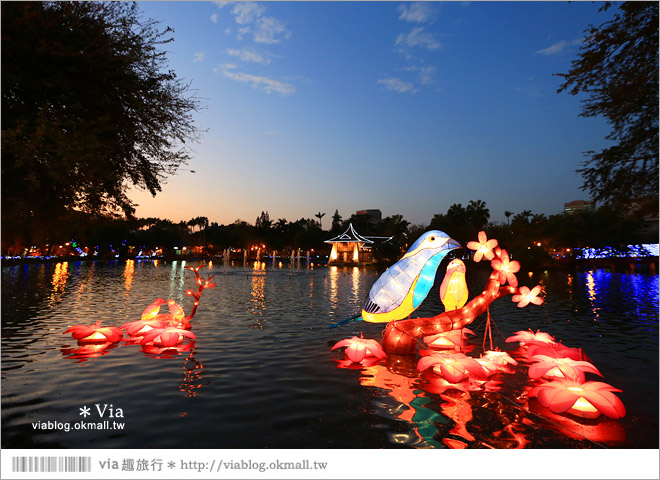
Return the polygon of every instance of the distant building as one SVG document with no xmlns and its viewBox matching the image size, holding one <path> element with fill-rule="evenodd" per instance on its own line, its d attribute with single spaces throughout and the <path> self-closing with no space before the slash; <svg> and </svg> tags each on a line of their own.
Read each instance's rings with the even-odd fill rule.
<svg viewBox="0 0 660 480">
<path fill-rule="evenodd" d="M 331 239 L 324 241 L 332 245 L 332 249 L 328 261 L 329 265 L 336 264 L 353 265 L 373 263 L 373 259 L 371 249 L 374 244 L 381 243 L 391 240 L 392 237 L 363 236 L 357 233 L 351 223 L 345 232 Z"/>
<path fill-rule="evenodd" d="M 371 220 L 378 222 L 382 220 L 382 212 L 378 209 L 365 209 L 367 210 L 362 210 L 356 211 L 356 215 L 369 215 Z"/>
<path fill-rule="evenodd" d="M 564 204 L 564 213 L 570 215 L 585 211 L 589 211 L 589 212 L 593 211 L 594 207 L 593 201 L 577 200 Z"/>
</svg>

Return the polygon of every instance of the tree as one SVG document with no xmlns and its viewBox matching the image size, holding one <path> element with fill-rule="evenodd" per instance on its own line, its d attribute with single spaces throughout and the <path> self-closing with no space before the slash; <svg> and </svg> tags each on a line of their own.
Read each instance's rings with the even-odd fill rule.
<svg viewBox="0 0 660 480">
<path fill-rule="evenodd" d="M 482 200 L 471 200 L 468 205 L 466 209 L 467 216 L 470 224 L 472 224 L 475 229 L 479 230 L 483 230 L 487 226 L 490 215 L 489 209 L 486 207 L 486 203 Z"/>
<path fill-rule="evenodd" d="M 599 27 L 590 26 L 577 58 L 567 74 L 557 74 L 565 79 L 558 91 L 573 94 L 584 93 L 589 96 L 584 100 L 581 116 L 588 117 L 604 115 L 612 129 L 606 138 L 615 144 L 598 152 L 590 151 L 585 153 L 590 157 L 579 170 L 584 179 L 583 190 L 589 191 L 594 200 L 637 215 L 658 215 L 658 102 L 658 2 L 630 2 L 617 3 L 619 10 L 612 19 Z M 612 2 L 607 2 L 599 9 L 603 11 L 612 7 Z"/>
<path fill-rule="evenodd" d="M 319 226 L 322 230 L 322 217 L 325 216 L 325 213 L 318 212 L 318 213 L 314 215 L 319 219 Z"/>
<path fill-rule="evenodd" d="M 336 210 L 332 217 L 331 232 L 335 232 L 341 229 L 342 225 L 342 218 L 340 214 L 339 215 L 338 210 Z"/>
<path fill-rule="evenodd" d="M 198 135 L 191 114 L 200 107 L 190 89 L 167 65 L 166 53 L 160 47 L 173 40 L 170 28 L 161 29 L 156 21 L 140 19 L 137 4 L 120 2 L 2 2 L 2 217 L 3 235 L 14 235 L 23 224 L 56 224 L 73 210 L 95 213 L 134 214 L 134 205 L 126 194 L 131 185 L 146 189 L 153 195 L 161 190 L 161 181 L 189 159 L 185 143 Z"/>
<path fill-rule="evenodd" d="M 507 225 L 509 222 L 509 217 L 514 214 L 512 213 L 514 212 L 506 210 L 504 213 L 507 219 Z"/>
</svg>

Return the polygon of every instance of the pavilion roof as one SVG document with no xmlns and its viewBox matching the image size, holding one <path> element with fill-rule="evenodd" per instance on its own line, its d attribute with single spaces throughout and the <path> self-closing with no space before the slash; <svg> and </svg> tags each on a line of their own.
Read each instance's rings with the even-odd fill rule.
<svg viewBox="0 0 660 480">
<path fill-rule="evenodd" d="M 343 233 L 331 239 L 325 241 L 324 243 L 344 243 L 357 242 L 367 244 L 372 244 L 376 241 L 387 241 L 393 237 L 383 237 L 367 236 L 363 236 L 357 233 L 351 223 L 350 223 L 346 231 Z"/>
</svg>

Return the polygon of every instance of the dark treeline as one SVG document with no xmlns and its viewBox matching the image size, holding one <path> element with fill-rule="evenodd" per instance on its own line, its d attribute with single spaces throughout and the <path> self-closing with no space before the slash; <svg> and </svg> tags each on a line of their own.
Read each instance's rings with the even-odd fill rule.
<svg viewBox="0 0 660 480">
<path fill-rule="evenodd" d="M 506 211 L 507 222 L 491 222 L 489 209 L 484 201 L 476 200 L 466 205 L 452 204 L 446 212 L 434 215 L 428 225 L 413 225 L 400 215 L 392 215 L 376 221 L 368 215 L 354 214 L 345 219 L 336 210 L 327 229 L 323 229 L 320 220 L 304 218 L 294 221 L 284 219 L 272 220 L 266 210 L 252 223 L 240 220 L 226 225 L 212 223 L 205 217 L 197 217 L 178 223 L 158 218 L 115 218 L 90 215 L 72 211 L 69 221 L 61 223 L 56 229 L 36 231 L 31 245 L 15 244 L 3 246 L 3 255 L 24 255 L 30 245 L 43 255 L 61 254 L 61 244 L 73 241 L 87 252 L 97 252 L 101 256 L 118 254 L 123 257 L 135 256 L 140 252 L 152 252 L 160 248 L 165 256 L 186 247 L 189 255 L 197 254 L 206 257 L 221 256 L 225 249 L 246 250 L 253 256 L 258 247 L 264 255 L 275 251 L 279 256 L 288 257 L 292 251 L 312 251 L 323 257 L 329 253 L 330 247 L 325 241 L 345 231 L 350 223 L 361 235 L 392 237 L 390 241 L 374 246 L 374 259 L 385 263 L 396 261 L 421 234 L 430 229 L 442 230 L 463 244 L 476 239 L 479 231 L 485 230 L 489 238 L 496 238 L 517 260 L 535 264 L 546 264 L 559 254 L 569 260 L 575 247 L 614 247 L 632 244 L 657 242 L 657 229 L 649 228 L 642 222 L 625 218 L 608 207 L 573 214 L 543 215 L 526 210 L 517 213 Z"/>
</svg>

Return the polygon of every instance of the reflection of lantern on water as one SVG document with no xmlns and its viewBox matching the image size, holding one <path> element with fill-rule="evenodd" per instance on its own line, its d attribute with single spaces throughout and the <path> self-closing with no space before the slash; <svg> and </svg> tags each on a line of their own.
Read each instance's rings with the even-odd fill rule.
<svg viewBox="0 0 660 480">
<path fill-rule="evenodd" d="M 85 343 L 76 348 L 63 347 L 61 351 L 63 355 L 71 359 L 79 359 L 79 362 L 83 362 L 90 358 L 99 357 L 107 354 L 113 348 L 117 346 L 117 342 L 109 342 L 107 341 L 102 343 Z"/>
<path fill-rule="evenodd" d="M 342 340 L 336 343 L 331 349 L 332 350 L 343 347 L 347 347 L 345 353 L 346 357 L 353 362 L 358 363 L 370 357 L 375 357 L 379 359 L 383 359 L 387 356 L 377 341 L 372 339 L 365 339 L 361 337 L 352 337 L 352 338 Z"/>
<path fill-rule="evenodd" d="M 564 378 L 581 382 L 585 382 L 585 372 L 588 372 L 603 376 L 594 365 L 585 361 L 578 361 L 568 358 L 554 358 L 544 355 L 536 355 L 531 358 L 532 363 L 529 368 L 528 374 L 531 379 L 537 379 L 543 377 L 547 377 Z"/>
<path fill-rule="evenodd" d="M 469 392 L 457 390 L 451 390 L 451 393 L 439 395 L 445 401 L 441 405 L 441 412 L 455 422 L 455 425 L 449 433 L 470 441 L 476 440 L 467 430 L 467 423 L 473 419 L 472 411 L 472 407 L 469 402 L 470 398 Z M 447 445 L 451 448 L 465 448 L 451 442 Z"/>
<path fill-rule="evenodd" d="M 119 341 L 123 336 L 123 332 L 117 327 L 101 327 L 101 321 L 96 321 L 96 323 L 90 326 L 84 325 L 78 325 L 69 327 L 64 333 L 72 333 L 73 338 L 77 340 L 80 343 L 103 343 L 107 342 L 114 343 Z"/>
<path fill-rule="evenodd" d="M 187 343 L 182 343 L 175 346 L 166 346 L 150 344 L 142 345 L 142 352 L 154 358 L 171 358 L 178 356 L 182 353 L 192 351 L 195 345 L 195 341 L 193 340 Z"/>
<path fill-rule="evenodd" d="M 622 391 L 602 382 L 591 381 L 583 383 L 574 380 L 558 379 L 532 388 L 528 393 L 528 397 L 536 397 L 541 405 L 545 406 L 555 413 L 567 413 L 586 418 L 597 418 L 601 414 L 614 419 L 625 416 L 625 407 L 618 397 L 611 392 L 620 392 Z"/>
<path fill-rule="evenodd" d="M 203 364 L 195 360 L 192 352 L 186 359 L 182 368 L 184 376 L 182 382 L 179 387 L 180 391 L 185 392 L 186 397 L 196 397 L 198 394 L 198 390 L 202 388 L 204 384 L 202 383 L 204 366 Z"/>
</svg>

